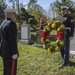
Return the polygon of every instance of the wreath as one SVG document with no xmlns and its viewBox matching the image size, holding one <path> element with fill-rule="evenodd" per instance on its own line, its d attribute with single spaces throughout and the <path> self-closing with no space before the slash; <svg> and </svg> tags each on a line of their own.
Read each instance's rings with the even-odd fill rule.
<svg viewBox="0 0 75 75">
<path fill-rule="evenodd" d="M 42 30 L 41 42 L 43 46 L 43 48 L 47 49 L 49 53 L 50 52 L 54 52 L 58 51 L 63 48 L 63 47 L 65 43 L 66 38 L 65 40 L 66 35 L 65 37 L 66 33 L 65 28 L 64 24 L 63 24 L 58 21 L 53 21 L 55 22 L 49 22 L 47 26 L 45 26 L 43 32 Z M 53 35 L 51 36 L 50 33 L 52 30 L 56 30 L 57 31 L 57 35 Z M 54 42 L 53 43 L 50 37 L 54 37 L 56 37 Z"/>
</svg>

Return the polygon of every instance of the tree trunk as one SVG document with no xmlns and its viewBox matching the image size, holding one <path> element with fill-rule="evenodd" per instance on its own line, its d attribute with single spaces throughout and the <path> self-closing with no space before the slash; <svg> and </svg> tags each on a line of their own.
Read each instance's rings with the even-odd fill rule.
<svg viewBox="0 0 75 75">
<path fill-rule="evenodd" d="M 16 0 L 16 7 L 19 14 L 19 0 Z"/>
<path fill-rule="evenodd" d="M 32 24 L 31 26 L 35 31 L 36 29 Z"/>
</svg>

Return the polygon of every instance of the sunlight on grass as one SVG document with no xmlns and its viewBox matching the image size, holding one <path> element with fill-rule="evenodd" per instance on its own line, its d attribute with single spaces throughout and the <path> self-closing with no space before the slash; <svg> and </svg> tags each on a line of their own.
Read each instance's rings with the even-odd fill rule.
<svg viewBox="0 0 75 75">
<path fill-rule="evenodd" d="M 20 53 L 18 60 L 18 68 L 17 75 L 75 75 L 75 64 L 73 64 L 70 66 L 68 66 L 63 69 L 59 69 L 60 64 L 61 66 L 62 60 L 62 59 L 60 55 L 60 52 L 52 53 L 48 53 L 47 50 L 39 48 L 34 47 L 29 45 L 21 44 L 19 42 L 18 46 L 19 50 L 19 55 Z M 2 60 L 0 57 L 1 62 L 0 60 L 0 75 L 2 75 Z M 75 59 L 70 58 L 71 61 L 75 62 Z"/>
</svg>

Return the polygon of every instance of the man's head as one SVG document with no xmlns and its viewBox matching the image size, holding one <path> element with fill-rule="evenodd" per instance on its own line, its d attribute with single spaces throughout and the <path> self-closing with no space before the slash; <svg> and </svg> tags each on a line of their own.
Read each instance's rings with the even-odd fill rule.
<svg viewBox="0 0 75 75">
<path fill-rule="evenodd" d="M 16 19 L 16 10 L 14 9 L 6 9 L 4 10 L 5 12 L 5 17 L 8 18 L 12 19 L 14 22 Z"/>
<path fill-rule="evenodd" d="M 68 13 L 68 11 L 69 7 L 67 6 L 61 6 L 61 14 L 64 15 Z"/>
<path fill-rule="evenodd" d="M 43 18 L 41 18 L 40 21 L 43 21 Z"/>
</svg>

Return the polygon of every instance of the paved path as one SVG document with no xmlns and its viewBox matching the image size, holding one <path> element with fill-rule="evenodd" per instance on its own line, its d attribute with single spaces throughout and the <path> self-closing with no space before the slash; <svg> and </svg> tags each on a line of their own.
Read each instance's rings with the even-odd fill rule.
<svg viewBox="0 0 75 75">
<path fill-rule="evenodd" d="M 74 32 L 74 36 L 72 40 L 70 40 L 70 53 L 71 57 L 75 57 L 75 30 Z"/>
</svg>

